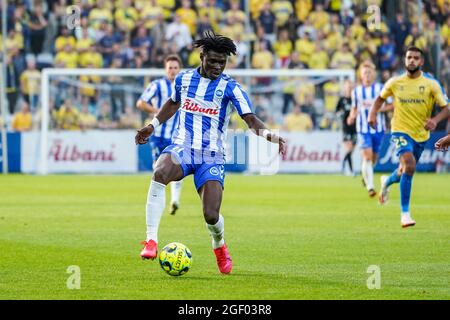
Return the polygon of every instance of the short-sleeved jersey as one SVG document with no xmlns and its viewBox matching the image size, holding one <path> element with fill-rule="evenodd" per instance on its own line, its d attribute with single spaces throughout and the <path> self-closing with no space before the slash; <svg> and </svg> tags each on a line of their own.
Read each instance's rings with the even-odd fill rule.
<svg viewBox="0 0 450 320">
<path fill-rule="evenodd" d="M 434 104 L 442 108 L 448 106 L 448 99 L 444 91 L 439 82 L 430 75 L 426 73 L 422 73 L 418 78 L 412 79 L 405 74 L 391 79 L 386 83 L 380 95 L 381 98 L 386 99 L 392 95 L 394 98 L 394 113 L 391 125 L 393 132 L 398 132 L 407 134 L 417 142 L 423 142 L 429 139 L 430 133 L 424 126 L 427 119 L 431 117 Z"/>
<path fill-rule="evenodd" d="M 153 81 L 150 83 L 140 97 L 140 101 L 141 100 L 149 104 L 158 109 L 160 109 L 163 105 L 170 97 L 173 91 L 173 85 L 168 78 L 162 78 Z M 155 129 L 153 136 L 157 138 L 171 139 L 178 121 L 178 112 L 165 122 L 162 125 Z"/>
<path fill-rule="evenodd" d="M 372 85 L 368 86 L 359 85 L 353 90 L 352 95 L 352 107 L 356 107 L 358 111 L 357 115 L 356 126 L 357 132 L 363 134 L 371 133 L 371 134 L 384 132 L 386 128 L 385 123 L 385 117 L 384 113 L 377 113 L 377 128 L 371 128 L 368 123 L 369 111 L 375 100 L 382 90 L 383 84 L 374 82 Z"/>
<path fill-rule="evenodd" d="M 198 69 L 192 69 L 178 74 L 175 80 L 175 89 L 172 93 L 171 99 L 175 102 L 180 102 L 179 117 L 179 122 L 172 139 L 172 143 L 191 149 L 215 152 L 224 155 L 226 143 L 226 133 L 233 107 L 235 108 L 240 116 L 251 113 L 253 113 L 250 101 L 247 94 L 236 81 L 227 75 L 223 74 L 214 80 L 209 79 L 201 76 Z"/>
</svg>

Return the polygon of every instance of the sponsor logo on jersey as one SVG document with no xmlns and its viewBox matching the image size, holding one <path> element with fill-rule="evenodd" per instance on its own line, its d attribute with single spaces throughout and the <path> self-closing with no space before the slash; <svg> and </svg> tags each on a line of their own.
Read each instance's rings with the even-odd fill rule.
<svg viewBox="0 0 450 320">
<path fill-rule="evenodd" d="M 186 99 L 184 103 L 183 104 L 182 109 L 195 113 L 198 113 L 206 115 L 210 115 L 214 116 L 219 114 L 219 112 L 218 108 L 208 108 L 199 106 L 199 104 L 194 101 L 190 99 Z"/>
</svg>

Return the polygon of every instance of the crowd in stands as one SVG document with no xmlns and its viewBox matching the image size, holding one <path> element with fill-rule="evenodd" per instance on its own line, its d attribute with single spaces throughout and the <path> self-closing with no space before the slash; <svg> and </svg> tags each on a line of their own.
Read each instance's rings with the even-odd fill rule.
<svg viewBox="0 0 450 320">
<path fill-rule="evenodd" d="M 232 38 L 237 45 L 238 55 L 230 58 L 227 68 L 283 69 L 357 69 L 362 61 L 371 60 L 377 65 L 380 80 L 384 81 L 401 71 L 404 47 L 414 45 L 424 50 L 426 57 L 425 69 L 439 79 L 447 91 L 450 86 L 450 0 L 424 0 L 422 9 L 417 0 L 388 1 L 384 0 L 146 0 L 46 0 L 9 0 L 7 10 L 7 35 L 0 36 L 0 46 L 6 45 L 8 53 L 3 59 L 7 65 L 7 96 L 11 125 L 14 130 L 27 130 L 38 125 L 40 117 L 40 70 L 45 67 L 74 68 L 162 68 L 164 55 L 176 53 L 181 57 L 184 67 L 196 67 L 199 63 L 199 56 L 191 43 L 209 29 Z M 139 78 L 127 84 L 135 89 L 130 96 L 122 77 L 112 77 L 80 76 L 74 89 L 55 81 L 51 96 L 51 116 L 53 128 L 65 130 L 123 128 L 138 128 L 146 118 L 134 108 L 135 100 L 150 78 Z M 336 124 L 334 113 L 342 88 L 339 79 L 324 79 L 319 85 L 303 79 L 282 79 L 269 77 L 255 79 L 250 83 L 255 111 L 272 127 L 295 131 L 307 131 L 315 129 L 334 129 Z M 274 116 L 273 99 L 274 94 L 282 94 L 278 117 Z M 380 16 L 367 8 L 374 5 L 380 8 Z M 105 82 L 108 87 L 105 92 L 99 85 Z M 238 118 L 233 125 L 239 127 Z M 249 14 L 245 13 L 247 1 Z"/>
</svg>

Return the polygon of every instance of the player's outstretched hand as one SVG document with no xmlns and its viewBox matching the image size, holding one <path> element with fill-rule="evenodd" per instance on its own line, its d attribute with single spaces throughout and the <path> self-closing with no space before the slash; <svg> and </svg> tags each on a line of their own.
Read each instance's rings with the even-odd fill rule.
<svg viewBox="0 0 450 320">
<path fill-rule="evenodd" d="M 137 130 L 137 133 L 135 137 L 135 143 L 141 145 L 141 144 L 145 144 L 148 140 L 149 136 L 153 133 L 154 129 L 155 128 L 151 125 L 149 125 Z"/>
<path fill-rule="evenodd" d="M 435 149 L 439 151 L 447 151 L 450 145 L 450 134 L 438 140 L 435 144 Z"/>
<path fill-rule="evenodd" d="M 278 143 L 279 147 L 279 154 L 280 154 L 284 155 L 286 152 L 286 143 L 285 139 L 279 136 L 274 133 L 271 133 L 269 140 L 270 141 L 274 143 Z"/>
<path fill-rule="evenodd" d="M 425 124 L 425 129 L 430 130 L 428 131 L 433 131 L 437 126 L 436 120 L 435 122 L 433 119 L 427 119 L 426 123 Z"/>
<path fill-rule="evenodd" d="M 286 151 L 286 141 L 281 137 L 279 137 L 279 153 L 283 155 L 285 155 Z"/>
</svg>

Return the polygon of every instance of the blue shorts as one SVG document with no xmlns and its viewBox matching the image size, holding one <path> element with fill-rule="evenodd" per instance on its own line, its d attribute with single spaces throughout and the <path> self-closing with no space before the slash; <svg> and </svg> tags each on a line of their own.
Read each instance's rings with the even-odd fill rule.
<svg viewBox="0 0 450 320">
<path fill-rule="evenodd" d="M 208 181 L 218 181 L 224 188 L 224 180 L 225 174 L 224 167 L 225 161 L 224 156 L 217 154 L 214 152 L 204 152 L 178 145 L 172 144 L 164 149 L 162 153 L 168 153 L 172 155 L 172 158 L 175 163 L 181 165 L 183 172 L 183 178 L 191 174 L 194 174 L 194 183 L 197 190 L 198 190 Z"/>
<path fill-rule="evenodd" d="M 167 139 L 159 137 L 151 137 L 149 144 L 151 148 L 152 155 L 153 161 L 156 161 L 159 157 L 165 148 L 171 145 L 171 139 Z"/>
<path fill-rule="evenodd" d="M 363 149 L 372 149 L 373 152 L 378 154 L 380 150 L 381 144 L 384 136 L 384 132 L 380 132 L 381 133 L 361 133 L 360 132 L 359 137 L 362 142 L 360 148 Z"/>
<path fill-rule="evenodd" d="M 407 152 L 411 152 L 414 156 L 417 162 L 418 162 L 425 147 L 426 142 L 417 142 L 408 135 L 404 133 L 396 132 L 391 134 L 391 141 L 395 146 L 396 154 L 399 158 L 403 154 Z"/>
</svg>

